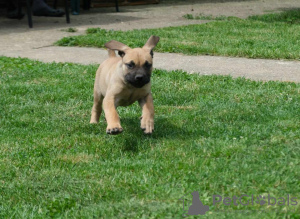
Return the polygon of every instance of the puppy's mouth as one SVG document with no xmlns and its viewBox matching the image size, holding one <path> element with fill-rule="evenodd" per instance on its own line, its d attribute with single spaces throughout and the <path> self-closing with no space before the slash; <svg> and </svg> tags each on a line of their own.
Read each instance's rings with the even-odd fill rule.
<svg viewBox="0 0 300 219">
<path fill-rule="evenodd" d="M 142 87 L 150 82 L 150 75 L 144 74 L 130 74 L 130 73 L 125 76 L 125 81 L 131 85 L 137 88 L 142 88 Z"/>
</svg>

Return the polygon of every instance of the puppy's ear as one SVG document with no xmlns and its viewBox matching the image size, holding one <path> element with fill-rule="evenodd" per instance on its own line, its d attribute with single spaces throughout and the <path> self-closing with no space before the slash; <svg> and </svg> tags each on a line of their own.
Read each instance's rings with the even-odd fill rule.
<svg viewBox="0 0 300 219">
<path fill-rule="evenodd" d="M 157 36 L 151 36 L 146 43 L 143 48 L 151 50 L 156 46 L 159 41 L 160 38 Z"/>
<path fill-rule="evenodd" d="M 150 52 L 151 57 L 153 58 L 153 49 L 157 44 L 158 43 L 160 38 L 157 36 L 151 36 L 143 47 L 145 49 L 149 50 Z"/>
<path fill-rule="evenodd" d="M 118 50 L 118 53 L 122 58 L 125 54 L 126 50 L 130 49 L 131 48 L 126 45 L 120 42 L 113 40 L 111 41 L 110 41 L 106 43 L 105 42 L 105 47 L 112 50 Z"/>
</svg>

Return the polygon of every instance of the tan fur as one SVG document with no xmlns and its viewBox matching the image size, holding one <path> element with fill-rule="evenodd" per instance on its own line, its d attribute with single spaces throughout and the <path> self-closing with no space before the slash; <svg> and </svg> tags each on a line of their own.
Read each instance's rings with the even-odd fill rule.
<svg viewBox="0 0 300 219">
<path fill-rule="evenodd" d="M 105 44 L 108 49 L 109 57 L 101 64 L 96 73 L 94 88 L 94 103 L 90 123 L 98 123 L 102 110 L 102 103 L 106 119 L 108 125 L 106 131 L 109 134 L 117 134 L 123 132 L 118 114 L 116 110 L 117 106 L 127 106 L 132 104 L 137 100 L 142 109 L 141 127 L 146 134 L 151 134 L 154 129 L 154 112 L 153 101 L 151 93 L 151 82 L 147 83 L 141 87 L 136 87 L 127 81 L 126 77 L 133 75 L 133 80 L 135 80 L 140 71 L 145 75 L 145 64 L 152 64 L 151 50 L 155 47 L 159 40 L 159 37 L 151 36 L 143 48 L 136 48 L 132 49 L 122 43 L 115 41 L 111 41 Z M 134 69 L 131 69 L 126 65 L 131 62 L 135 63 Z M 117 57 L 113 50 L 118 50 L 122 57 Z M 151 76 L 152 66 L 147 71 Z"/>
</svg>

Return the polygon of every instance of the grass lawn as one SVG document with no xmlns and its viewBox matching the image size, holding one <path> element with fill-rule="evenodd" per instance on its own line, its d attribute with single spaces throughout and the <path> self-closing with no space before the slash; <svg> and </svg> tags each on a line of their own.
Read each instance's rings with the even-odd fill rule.
<svg viewBox="0 0 300 219">
<path fill-rule="evenodd" d="M 300 9 L 295 9 L 291 10 L 287 10 L 280 13 L 270 13 L 262 15 L 258 15 L 250 16 L 249 15 L 248 20 L 257 21 L 270 22 L 268 23 L 280 22 L 288 24 L 300 24 Z M 225 20 L 230 21 L 228 20 L 236 19 L 236 17 L 218 16 L 217 17 L 210 15 L 201 14 L 197 15 L 187 14 L 183 16 L 187 19 L 206 20 Z"/>
<path fill-rule="evenodd" d="M 160 42 L 156 48 L 156 51 L 161 52 L 180 53 L 194 55 L 212 55 L 233 56 L 255 58 L 280 59 L 300 60 L 300 10 L 294 10 L 277 14 L 273 14 L 258 16 L 253 16 L 246 19 L 241 19 L 233 17 L 226 17 L 222 16 L 215 18 L 208 16 L 201 16 L 197 19 L 215 19 L 217 20 L 204 24 L 162 28 L 156 29 L 148 29 L 125 31 L 106 30 L 98 28 L 91 28 L 87 30 L 86 35 L 67 37 L 58 41 L 55 45 L 66 46 L 104 47 L 104 43 L 113 39 L 124 43 L 132 47 L 141 47 L 151 35 L 156 35 L 161 37 Z M 198 18 L 191 15 L 186 15 L 187 18 Z"/>
<path fill-rule="evenodd" d="M 203 203 L 210 206 L 210 211 L 203 218 L 245 218 L 240 210 L 249 210 L 246 218 L 300 218 L 300 195 L 299 191 L 300 167 L 300 119 L 299 115 L 300 99 L 300 84 L 275 82 L 259 82 L 222 76 L 207 76 L 189 75 L 183 72 L 155 70 L 153 76 L 153 93 L 156 112 L 154 135 L 145 136 L 139 128 L 139 118 L 141 112 L 137 104 L 119 110 L 124 133 L 116 136 L 105 135 L 106 125 L 102 114 L 100 125 L 90 125 L 89 120 L 93 98 L 92 93 L 94 77 L 97 66 L 89 66 L 61 63 L 46 64 L 26 59 L 0 57 L 0 218 L 49 218 L 53 217 L 72 218 L 182 218 L 182 202 L 177 200 L 185 194 L 198 190 Z M 252 206 L 212 204 L 213 194 L 229 197 L 245 194 L 257 196 L 269 194 L 277 199 L 288 194 L 297 198 L 298 202 L 297 206 L 261 206 L 256 203 Z"/>
</svg>

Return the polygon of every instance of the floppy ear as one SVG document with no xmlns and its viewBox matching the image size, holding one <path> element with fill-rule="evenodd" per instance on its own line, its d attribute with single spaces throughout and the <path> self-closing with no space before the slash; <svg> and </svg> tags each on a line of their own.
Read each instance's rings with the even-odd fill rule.
<svg viewBox="0 0 300 219">
<path fill-rule="evenodd" d="M 150 53 L 153 58 L 153 53 L 152 49 L 156 46 L 160 39 L 158 36 L 154 36 L 152 35 L 148 40 L 144 46 L 142 47 L 145 49 L 146 49 L 150 50 Z"/>
<path fill-rule="evenodd" d="M 118 50 L 118 54 L 122 57 L 125 55 L 125 51 L 128 49 L 129 49 L 131 48 L 126 45 L 120 42 L 113 40 L 110 41 L 106 43 L 105 42 L 105 47 L 112 50 Z"/>
</svg>

